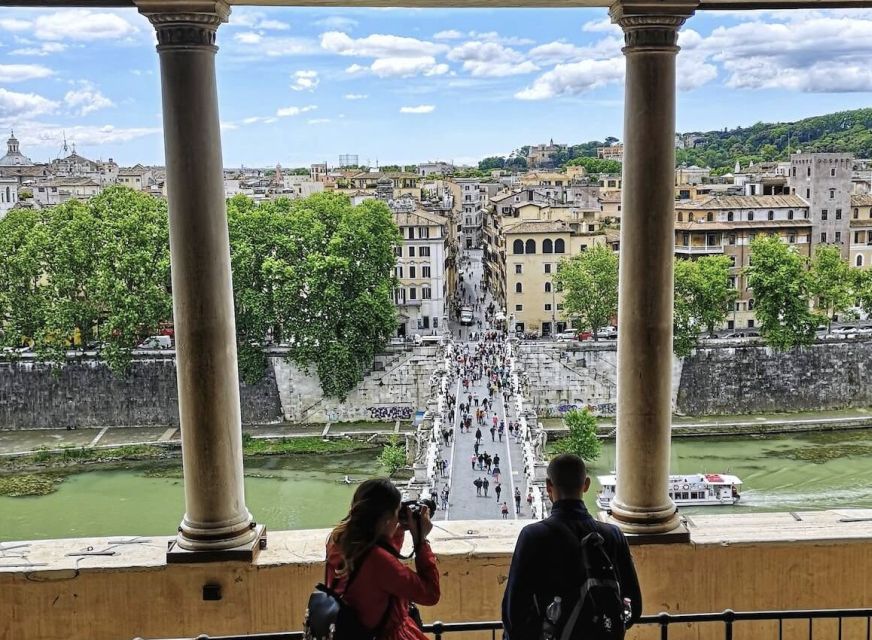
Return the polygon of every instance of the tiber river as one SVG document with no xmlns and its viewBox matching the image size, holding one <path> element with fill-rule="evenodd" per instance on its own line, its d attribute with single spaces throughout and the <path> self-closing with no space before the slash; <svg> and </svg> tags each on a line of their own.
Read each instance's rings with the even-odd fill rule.
<svg viewBox="0 0 872 640">
<path fill-rule="evenodd" d="M 672 473 L 731 472 L 744 480 L 741 502 L 736 506 L 683 509 L 682 513 L 711 513 L 802 510 L 872 506 L 872 429 L 846 432 L 732 439 L 674 439 L 672 451 Z M 46 496 L 17 498 L 0 497 L 0 540 L 39 539 L 69 537 L 132 535 L 172 535 L 185 509 L 179 460 L 158 463 L 135 463 L 122 470 L 89 470 L 68 476 L 55 493 Z M 325 456 L 295 456 L 246 459 L 246 501 L 252 513 L 272 530 L 330 527 L 345 514 L 354 488 L 339 482 L 346 473 L 354 478 L 368 477 L 378 473 L 374 452 Z M 591 470 L 591 475 L 610 472 L 614 465 L 614 444 L 609 443 Z M 596 484 L 595 480 L 587 501 L 592 508 Z M 454 487 L 453 491 L 474 490 L 470 487 Z"/>
</svg>

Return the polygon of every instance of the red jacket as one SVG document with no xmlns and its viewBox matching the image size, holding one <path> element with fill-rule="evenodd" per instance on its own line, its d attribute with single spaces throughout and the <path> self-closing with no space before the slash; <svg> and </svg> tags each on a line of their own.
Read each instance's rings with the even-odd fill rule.
<svg viewBox="0 0 872 640">
<path fill-rule="evenodd" d="M 379 640 L 428 640 L 408 614 L 408 602 L 429 606 L 435 605 L 440 599 L 439 576 L 435 557 L 428 544 L 422 544 L 415 556 L 416 572 L 405 565 L 387 550 L 375 546 L 366 556 L 348 593 L 344 594 L 346 576 L 341 577 L 335 586 L 344 596 L 345 601 L 357 612 L 360 623 L 371 629 L 377 628 L 390 604 L 391 610 L 379 636 Z M 327 584 L 332 584 L 337 570 L 342 564 L 341 551 L 331 542 L 327 543 Z M 405 532 L 399 528 L 390 543 L 399 551 L 402 545 Z"/>
</svg>

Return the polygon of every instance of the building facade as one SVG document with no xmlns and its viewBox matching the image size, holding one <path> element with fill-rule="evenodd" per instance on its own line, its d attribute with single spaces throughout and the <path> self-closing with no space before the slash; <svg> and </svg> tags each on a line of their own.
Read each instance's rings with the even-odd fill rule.
<svg viewBox="0 0 872 640">
<path fill-rule="evenodd" d="M 850 219 L 853 155 L 836 153 L 813 153 L 791 155 L 788 182 L 790 193 L 803 199 L 808 204 L 812 226 L 812 232 L 815 244 L 833 244 L 840 247 L 843 259 L 848 260 L 850 256 Z"/>
</svg>

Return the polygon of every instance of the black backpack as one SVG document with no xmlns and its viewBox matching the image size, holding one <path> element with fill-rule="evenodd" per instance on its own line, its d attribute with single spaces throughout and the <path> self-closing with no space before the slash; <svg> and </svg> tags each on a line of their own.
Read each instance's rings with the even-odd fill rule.
<svg viewBox="0 0 872 640">
<path fill-rule="evenodd" d="M 378 626 L 374 629 L 368 629 L 360 621 L 355 610 L 344 601 L 343 596 L 335 591 L 335 579 L 329 586 L 323 583 L 317 584 L 309 599 L 304 620 L 304 632 L 306 640 L 375 640 L 384 626 L 390 613 L 392 603 L 390 600 Z M 360 561 L 357 568 L 350 574 L 343 593 L 347 593 L 367 557 L 368 553 Z M 327 582 L 325 567 L 325 583 Z"/>
<path fill-rule="evenodd" d="M 551 624 L 546 616 L 543 621 L 543 636 L 550 636 L 558 640 L 623 640 L 626 629 L 627 616 L 616 569 L 604 546 L 604 538 L 596 530 L 583 533 L 581 539 L 567 524 L 552 516 L 542 522 L 562 534 L 572 544 L 580 548 L 580 575 L 583 580 L 577 593 L 563 594 L 561 612 L 556 624 Z M 543 617 L 550 603 L 544 602 L 540 605 L 544 607 Z"/>
</svg>

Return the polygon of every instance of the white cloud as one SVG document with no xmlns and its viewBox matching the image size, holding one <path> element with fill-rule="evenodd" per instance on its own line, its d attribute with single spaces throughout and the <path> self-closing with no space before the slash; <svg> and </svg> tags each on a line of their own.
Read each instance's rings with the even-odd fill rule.
<svg viewBox="0 0 872 640">
<path fill-rule="evenodd" d="M 270 124 L 276 122 L 279 118 L 272 116 L 266 117 L 262 116 L 257 116 L 253 117 L 247 117 L 242 120 L 242 125 L 260 124 L 258 123 L 266 124 Z"/>
<path fill-rule="evenodd" d="M 307 120 L 307 124 L 312 125 L 324 124 L 332 122 L 331 121 L 331 119 L 327 118 L 320 118 L 316 119 L 313 119 Z"/>
<path fill-rule="evenodd" d="M 220 122 L 220 131 L 234 130 L 239 128 L 238 124 L 231 122 Z"/>
<path fill-rule="evenodd" d="M 462 39 L 465 35 L 461 32 L 456 30 L 444 30 L 438 32 L 433 35 L 433 39 L 440 40 L 453 40 Z"/>
<path fill-rule="evenodd" d="M 33 93 L 21 93 L 9 91 L 0 87 L 0 118 L 13 118 L 21 116 L 27 116 L 32 117 L 44 113 L 50 112 L 57 108 L 58 103 Z"/>
<path fill-rule="evenodd" d="M 71 10 L 56 11 L 38 16 L 33 24 L 34 35 L 37 39 L 58 41 L 67 40 L 83 41 L 106 40 L 123 40 L 138 32 L 138 28 L 117 13 L 97 12 L 86 9 L 69 9 Z"/>
<path fill-rule="evenodd" d="M 513 45 L 518 46 L 534 44 L 534 40 L 527 38 L 523 38 L 511 36 L 504 36 L 495 31 L 485 32 L 470 31 L 467 35 L 472 39 L 481 41 L 496 42 L 505 45 Z"/>
<path fill-rule="evenodd" d="M 260 43 L 262 39 L 261 35 L 255 32 L 240 32 L 233 35 L 235 41 L 245 44 L 256 44 Z"/>
<path fill-rule="evenodd" d="M 621 56 L 609 59 L 601 60 L 584 60 L 574 63 L 557 65 L 551 70 L 536 78 L 532 85 L 516 93 L 515 97 L 522 100 L 542 100 L 564 95 L 574 95 L 604 86 L 622 81 L 624 76 L 624 61 Z"/>
<path fill-rule="evenodd" d="M 402 57 L 376 59 L 369 67 L 355 63 L 346 68 L 346 73 L 353 75 L 359 75 L 370 73 L 380 78 L 395 77 L 410 77 L 418 75 L 429 76 L 443 75 L 449 71 L 448 64 L 438 63 L 430 56 L 408 58 Z"/>
<path fill-rule="evenodd" d="M 358 21 L 349 17 L 339 16 L 329 16 L 329 17 L 319 20 L 314 23 L 316 26 L 333 29 L 338 29 L 351 30 L 359 24 Z"/>
<path fill-rule="evenodd" d="M 66 93 L 63 101 L 79 115 L 83 116 L 98 110 L 115 106 L 113 102 L 105 96 L 95 87 L 92 84 L 85 82 L 77 89 L 71 90 Z"/>
<path fill-rule="evenodd" d="M 622 30 L 619 25 L 612 23 L 611 19 L 607 16 L 598 20 L 590 21 L 582 25 L 582 31 L 589 32 L 612 32 L 616 34 L 623 34 Z"/>
<path fill-rule="evenodd" d="M 299 115 L 306 112 L 312 111 L 317 109 L 317 106 L 313 105 L 309 105 L 301 107 L 293 106 L 277 109 L 276 116 L 281 117 L 290 117 Z"/>
<path fill-rule="evenodd" d="M 503 46 L 495 42 L 489 42 L 469 41 L 455 48 L 448 53 L 447 58 L 454 61 L 462 61 L 464 70 L 477 77 L 500 77 L 528 73 L 537 71 L 538 67 L 515 50 Z"/>
<path fill-rule="evenodd" d="M 17 82 L 48 77 L 55 73 L 50 69 L 42 65 L 28 64 L 0 64 L 0 82 Z"/>
<path fill-rule="evenodd" d="M 691 29 L 685 29 L 680 32 L 678 41 L 681 51 L 677 58 L 677 88 L 681 91 L 689 91 L 700 87 L 716 79 L 718 75 L 718 68 L 709 62 L 707 52 L 703 46 L 704 40 L 699 33 Z"/>
<path fill-rule="evenodd" d="M 20 138 L 23 145 L 45 145 L 54 146 L 66 135 L 67 140 L 74 140 L 79 147 L 109 144 L 125 143 L 137 138 L 160 133 L 161 129 L 157 127 L 140 127 L 118 128 L 112 125 L 92 126 L 66 126 L 33 122 L 25 122 L 20 127 L 16 125 L 16 135 Z"/>
<path fill-rule="evenodd" d="M 363 38 L 355 39 L 342 32 L 332 31 L 321 34 L 321 47 L 326 50 L 339 55 L 350 56 L 358 56 L 376 58 L 432 56 L 447 50 L 447 46 L 413 38 L 382 34 L 373 34 Z"/>
<path fill-rule="evenodd" d="M 245 8 L 236 8 L 231 15 L 228 24 L 231 27 L 244 27 L 252 29 L 269 30 L 287 30 L 291 27 L 285 22 L 267 18 L 264 13 L 256 11 L 252 11 Z"/>
<path fill-rule="evenodd" d="M 298 91 L 313 91 L 319 85 L 320 81 L 318 72 L 313 70 L 299 70 L 294 73 L 293 77 L 294 81 L 291 85 L 291 89 Z"/>
<path fill-rule="evenodd" d="M 349 93 L 351 94 L 346 94 L 344 95 L 344 99 L 349 100 L 363 100 L 368 98 L 368 94 L 357 94 Z"/>
<path fill-rule="evenodd" d="M 368 71 L 368 67 L 363 66 L 355 63 L 346 68 L 346 73 L 353 75 L 361 74 Z"/>
<path fill-rule="evenodd" d="M 407 106 L 401 107 L 400 112 L 407 114 L 427 114 L 432 112 L 436 109 L 434 105 L 419 105 L 417 106 Z"/>
<path fill-rule="evenodd" d="M 30 21 L 13 18 L 4 18 L 0 20 L 0 29 L 12 32 L 20 32 L 29 30 L 33 24 Z"/>
<path fill-rule="evenodd" d="M 59 42 L 44 42 L 37 46 L 32 46 L 16 49 L 10 52 L 11 55 L 34 56 L 38 56 L 42 57 L 62 52 L 67 49 L 67 45 Z"/>
</svg>

